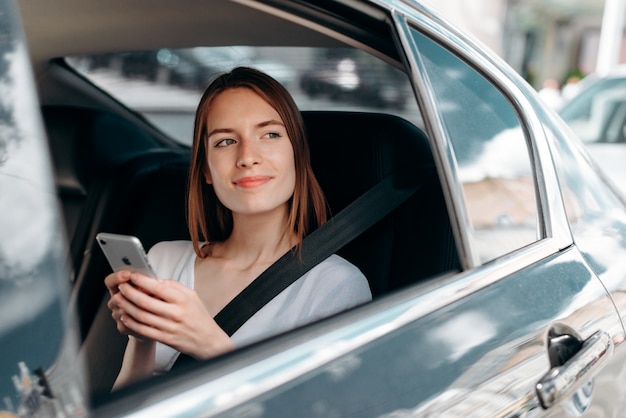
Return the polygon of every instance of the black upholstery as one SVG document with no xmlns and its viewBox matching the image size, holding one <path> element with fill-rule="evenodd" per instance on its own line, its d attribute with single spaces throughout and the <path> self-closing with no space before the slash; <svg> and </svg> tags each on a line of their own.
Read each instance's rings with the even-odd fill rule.
<svg viewBox="0 0 626 418">
<path fill-rule="evenodd" d="M 92 239 L 88 231 L 92 227 L 107 180 L 123 163 L 146 153 L 165 155 L 173 152 L 168 149 L 159 151 L 160 144 L 156 139 L 132 122 L 114 113 L 86 107 L 61 105 L 42 105 L 42 113 L 52 153 L 57 191 L 61 202 L 66 234 L 70 245 L 68 264 L 73 282 L 78 283 L 76 291 L 81 321 L 85 320 L 87 327 L 95 312 L 94 308 L 84 310 L 82 305 L 93 306 L 93 300 L 82 296 L 85 289 L 81 284 L 84 274 L 81 275 L 81 269 L 84 265 L 86 247 Z"/>
<path fill-rule="evenodd" d="M 421 130 L 404 119 L 392 115 L 384 114 L 320 111 L 316 112 L 303 112 L 311 149 L 311 160 L 318 179 L 325 193 L 333 213 L 336 213 L 382 179 L 404 166 L 426 165 L 434 163 L 427 138 Z M 430 180 L 410 200 L 339 252 L 344 257 L 360 268 L 368 279 L 373 295 L 376 296 L 428 277 L 458 268 L 458 263 L 447 211 L 439 182 Z"/>
<path fill-rule="evenodd" d="M 108 391 L 119 369 L 125 338 L 118 333 L 107 309 L 103 279 L 111 270 L 95 241 L 95 235 L 101 231 L 139 236 L 146 248 L 161 240 L 189 239 L 185 223 L 185 193 L 189 156 L 187 152 L 165 151 L 150 151 L 120 164 L 112 174 L 91 182 L 88 209 L 81 222 L 88 225 L 84 238 L 84 256 L 81 261 L 73 297 L 80 317 L 87 365 L 91 372 L 90 383 L 95 392 Z M 323 111 L 319 112 L 303 112 L 311 149 L 313 167 L 325 193 L 332 213 L 336 213 L 386 176 L 403 166 L 415 164 L 434 165 L 429 145 L 423 132 L 405 120 L 392 115 Z M 459 268 L 448 216 L 439 181 L 435 179 L 423 185 L 417 194 L 361 236 L 338 252 L 359 267 L 367 277 L 375 297 L 428 277 Z"/>
<path fill-rule="evenodd" d="M 85 107 L 58 105 L 42 105 L 42 114 L 49 142 L 55 169 L 55 180 L 62 205 L 68 237 L 73 237 L 78 220 L 91 183 L 120 163 L 142 153 L 147 149 L 158 147 L 156 140 L 148 134 L 130 122 L 112 113 Z"/>
</svg>

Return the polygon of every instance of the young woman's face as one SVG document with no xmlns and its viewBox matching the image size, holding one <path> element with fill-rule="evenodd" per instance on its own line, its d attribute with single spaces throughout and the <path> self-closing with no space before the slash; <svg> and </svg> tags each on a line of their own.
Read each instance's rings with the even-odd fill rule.
<svg viewBox="0 0 626 418">
<path fill-rule="evenodd" d="M 235 214 L 253 215 L 277 210 L 284 210 L 294 191 L 295 183 L 295 165 L 293 148 L 282 120 L 276 110 L 252 90 L 245 88 L 236 88 L 224 91 L 213 99 L 207 118 L 207 140 L 208 172 L 206 178 L 207 182 L 212 185 L 219 200 Z"/>
</svg>

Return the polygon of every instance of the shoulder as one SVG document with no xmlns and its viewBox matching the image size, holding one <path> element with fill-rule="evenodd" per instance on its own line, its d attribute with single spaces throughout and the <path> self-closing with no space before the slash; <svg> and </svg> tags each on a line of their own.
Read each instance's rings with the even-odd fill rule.
<svg viewBox="0 0 626 418">
<path fill-rule="evenodd" d="M 191 241 L 183 240 L 179 240 L 177 241 L 163 241 L 157 243 L 151 247 L 148 253 L 149 257 L 156 257 L 160 259 L 169 258 L 173 259 L 177 259 L 189 253 L 190 251 L 193 252 L 193 246 Z"/>
<path fill-rule="evenodd" d="M 323 277 L 328 277 L 328 274 L 332 274 L 337 280 L 345 277 L 362 276 L 364 280 L 366 278 L 357 267 L 339 255 L 333 254 L 313 268 L 310 272 L 310 274 L 314 274 Z"/>
<path fill-rule="evenodd" d="M 314 294 L 327 302 L 331 299 L 345 299 L 360 302 L 371 300 L 371 293 L 367 279 L 361 271 L 354 265 L 345 259 L 335 254 L 320 263 L 312 269 L 302 278 L 306 284 L 302 283 L 306 287 L 314 287 Z"/>
<path fill-rule="evenodd" d="M 191 273 L 186 273 L 189 269 L 189 264 L 193 265 L 195 258 L 195 253 L 191 241 L 164 241 L 158 243 L 151 247 L 148 253 L 148 257 L 151 265 L 159 278 L 172 278 L 185 283 L 192 279 L 185 279 L 181 276 L 189 276 Z"/>
<path fill-rule="evenodd" d="M 335 254 L 333 254 L 313 268 L 309 273 L 320 276 L 323 278 L 331 278 L 335 281 L 345 279 L 355 278 L 366 281 L 366 279 L 362 272 L 356 266 L 340 256 Z"/>
</svg>

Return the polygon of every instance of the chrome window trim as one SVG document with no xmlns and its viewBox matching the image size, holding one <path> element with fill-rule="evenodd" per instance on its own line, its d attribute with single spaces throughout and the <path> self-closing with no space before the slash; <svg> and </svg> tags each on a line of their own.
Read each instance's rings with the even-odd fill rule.
<svg viewBox="0 0 626 418">
<path fill-rule="evenodd" d="M 406 54 L 410 75 L 413 81 L 414 93 L 424 116 L 424 121 L 434 158 L 438 163 L 438 173 L 442 181 L 446 203 L 448 207 L 461 265 L 464 270 L 480 264 L 478 255 L 473 253 L 470 239 L 467 233 L 469 222 L 465 202 L 457 175 L 457 167 L 454 149 L 447 136 L 439 114 L 437 103 L 427 72 L 417 48 L 410 35 L 410 29 L 404 17 L 394 9 L 393 18 L 403 49 L 412 53 Z"/>
</svg>

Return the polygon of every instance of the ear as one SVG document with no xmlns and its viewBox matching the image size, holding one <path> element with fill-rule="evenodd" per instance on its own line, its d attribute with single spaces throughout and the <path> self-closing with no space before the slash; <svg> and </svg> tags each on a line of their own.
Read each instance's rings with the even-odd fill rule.
<svg viewBox="0 0 626 418">
<path fill-rule="evenodd" d="M 212 179 L 209 168 L 207 167 L 205 167 L 204 172 L 205 182 L 208 184 L 212 184 Z"/>
</svg>

